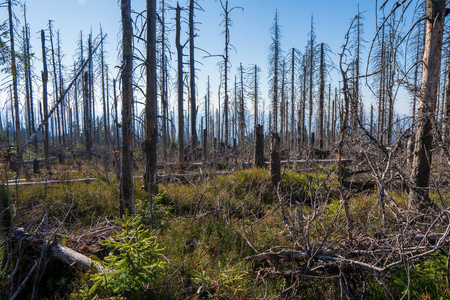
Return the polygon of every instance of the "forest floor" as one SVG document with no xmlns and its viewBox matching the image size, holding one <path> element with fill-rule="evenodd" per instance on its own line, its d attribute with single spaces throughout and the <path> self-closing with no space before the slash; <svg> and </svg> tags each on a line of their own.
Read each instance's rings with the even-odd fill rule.
<svg viewBox="0 0 450 300">
<path fill-rule="evenodd" d="M 1 172 L 2 182 L 9 182 L 6 192 L 14 208 L 12 213 L 15 228 L 22 228 L 30 235 L 62 244 L 89 257 L 109 270 L 102 273 L 76 271 L 54 260 L 49 259 L 35 282 L 20 290 L 21 300 L 33 294 L 45 299 L 106 299 L 120 295 L 133 299 L 328 299 L 350 298 L 381 299 L 389 298 L 399 299 L 408 294 L 417 299 L 450 298 L 448 220 L 437 221 L 442 215 L 429 219 L 409 216 L 407 212 L 407 192 L 392 184 L 381 202 L 379 186 L 362 187 L 355 183 L 364 181 L 360 175 L 353 175 L 356 188 L 349 188 L 345 195 L 340 193 L 337 164 L 301 166 L 302 172 L 296 165 L 283 169 L 280 187 L 271 186 L 268 169 L 241 169 L 233 162 L 216 167 L 198 167 L 189 173 L 213 174 L 204 178 L 177 178 L 159 184 L 159 194 L 150 202 L 141 179 L 135 179 L 136 218 L 119 219 L 119 182 L 111 165 L 105 173 L 103 162 L 70 160 L 63 165 L 54 163 L 51 177 L 44 168 L 40 174 L 32 174 L 28 168 L 18 179 L 12 170 Z M 5 300 L 17 289 L 31 269 L 24 266 L 11 284 L 13 267 L 8 271 L 5 262 L 8 251 L 4 235 L 0 250 L 3 260 L 0 287 L 4 288 L 0 295 Z M 429 197 L 444 207 L 450 206 L 450 193 L 443 189 Z M 40 255 L 28 253 L 28 260 L 37 264 Z M 13 182 L 40 182 L 33 185 L 20 185 Z M 71 179 L 92 179 L 86 182 L 71 182 Z M 429 239 L 430 234 L 438 234 L 439 241 Z M 354 163 L 343 172 L 355 171 Z M 141 267 L 143 259 L 150 268 Z M 165 174 L 175 173 L 165 167 Z M 421 232 L 426 237 L 417 239 Z"/>
</svg>

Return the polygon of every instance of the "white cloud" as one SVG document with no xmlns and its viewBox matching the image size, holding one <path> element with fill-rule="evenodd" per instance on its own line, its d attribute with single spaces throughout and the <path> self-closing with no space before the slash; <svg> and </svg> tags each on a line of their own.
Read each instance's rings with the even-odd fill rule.
<svg viewBox="0 0 450 300">
<path fill-rule="evenodd" d="M 79 3 L 80 4 L 84 6 L 86 5 L 86 0 L 77 0 Z"/>
</svg>

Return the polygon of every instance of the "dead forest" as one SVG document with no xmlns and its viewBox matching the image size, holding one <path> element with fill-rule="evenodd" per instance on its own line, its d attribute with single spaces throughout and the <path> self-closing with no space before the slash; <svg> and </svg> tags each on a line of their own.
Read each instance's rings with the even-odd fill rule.
<svg viewBox="0 0 450 300">
<path fill-rule="evenodd" d="M 0 28 L 0 299 L 450 299 L 450 33 L 447 21 L 448 0 L 374 1 L 375 11 L 342 11 L 349 16 L 339 49 L 334 49 L 316 33 L 315 16 L 311 16 L 309 34 L 294 42 L 283 39 L 283 15 L 276 10 L 261 35 L 270 35 L 266 65 L 236 61 L 236 53 L 248 51 L 234 46 L 233 36 L 239 28 L 233 27 L 233 19 L 246 15 L 240 1 L 218 0 L 213 3 L 221 10 L 213 25 L 197 22 L 198 15 L 208 14 L 200 0 L 146 0 L 144 11 L 137 11 L 132 0 L 112 1 L 119 7 L 120 41 L 116 53 L 107 53 L 105 47 L 115 33 L 93 23 L 90 33 L 81 31 L 73 53 L 64 53 L 64 35 L 57 22 L 49 20 L 46 28 L 32 28 L 26 17 L 40 12 L 27 9 L 27 0 L 2 0 L 0 4 L 3 19 Z M 219 26 L 222 52 L 216 53 L 198 47 L 203 26 Z M 199 82 L 204 60 L 214 60 L 217 68 L 205 82 Z M 408 103 L 408 113 L 398 112 L 400 103 Z M 364 22 L 369 13 L 375 15 L 375 24 Z"/>
</svg>

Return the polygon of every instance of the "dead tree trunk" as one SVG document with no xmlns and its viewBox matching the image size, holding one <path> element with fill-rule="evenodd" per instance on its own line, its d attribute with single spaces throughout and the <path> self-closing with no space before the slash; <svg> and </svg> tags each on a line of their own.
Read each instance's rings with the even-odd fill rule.
<svg viewBox="0 0 450 300">
<path fill-rule="evenodd" d="M 157 115 L 157 73 L 156 50 L 156 0 L 147 0 L 147 43 L 146 52 L 147 59 L 146 63 L 147 69 L 146 103 L 145 110 L 147 123 L 146 134 L 146 138 L 144 147 L 144 151 L 146 158 L 146 165 L 145 182 L 150 198 L 158 193 L 157 176 L 157 139 L 158 135 L 156 119 Z"/>
<path fill-rule="evenodd" d="M 422 78 L 420 92 L 420 99 L 418 112 L 417 129 L 415 140 L 413 162 L 411 177 L 414 187 L 410 190 L 409 199 L 409 208 L 415 210 L 422 210 L 430 205 L 424 200 L 426 199 L 419 194 L 428 194 L 429 181 L 432 161 L 433 119 L 436 103 L 439 81 L 444 25 L 445 21 L 446 1 L 442 0 L 426 0 L 425 23 L 426 21 L 426 33 L 423 57 Z"/>
<path fill-rule="evenodd" d="M 181 170 L 184 164 L 184 153 L 185 149 L 184 144 L 184 123 L 183 100 L 183 47 L 180 42 L 181 30 L 181 9 L 177 1 L 176 16 L 176 43 L 178 66 L 177 81 L 178 79 L 178 141 L 179 155 L 178 159 Z"/>
<path fill-rule="evenodd" d="M 270 171 L 270 175 L 272 184 L 276 187 L 280 181 L 281 179 L 281 173 L 280 144 L 280 139 L 279 135 L 275 132 L 272 132 L 271 139 L 271 152 Z"/>
<path fill-rule="evenodd" d="M 196 157 L 196 150 L 198 142 L 196 123 L 197 115 L 196 95 L 195 76 L 195 58 L 194 54 L 195 50 L 194 41 L 195 34 L 194 21 L 194 7 L 195 1 L 191 0 L 189 2 L 189 47 L 190 53 L 189 57 L 190 61 L 190 85 L 191 117 L 191 131 L 192 149 L 194 152 L 194 160 Z"/>
<path fill-rule="evenodd" d="M 322 150 L 324 142 L 323 143 L 324 137 L 324 97 L 325 79 L 325 75 L 324 54 L 324 45 L 322 42 L 320 45 L 320 77 L 319 98 L 319 107 L 318 111 L 319 117 L 318 123 L 319 122 L 318 134 L 319 136 L 319 149 Z"/>
<path fill-rule="evenodd" d="M 289 143 L 291 151 L 293 151 L 295 143 L 294 138 L 295 134 L 294 136 L 295 108 L 295 62 L 296 58 L 295 54 L 295 50 L 296 49 L 292 48 L 291 57 L 291 98 L 291 106 L 290 127 L 290 134 L 289 138 L 290 142 Z"/>
<path fill-rule="evenodd" d="M 443 137 L 442 137 L 445 144 L 447 145 L 449 144 L 450 124 L 450 51 L 449 51 L 447 63 L 447 75 L 445 91 L 445 108 L 443 108 L 445 114 L 444 118 L 443 127 Z"/>
<path fill-rule="evenodd" d="M 275 18 L 273 29 L 273 35 L 274 35 L 272 47 L 273 47 L 273 63 L 274 61 L 273 70 L 274 73 L 273 78 L 273 93 L 272 98 L 273 113 L 272 111 L 273 120 L 271 140 L 271 151 L 270 170 L 270 174 L 271 180 L 274 186 L 277 186 L 280 180 L 281 176 L 280 151 L 280 138 L 278 134 L 277 127 L 277 122 L 278 94 L 278 73 L 279 55 L 280 49 L 278 18 L 278 13 L 276 13 Z"/>
<path fill-rule="evenodd" d="M 244 83 L 242 62 L 240 65 L 240 86 L 239 107 L 239 118 L 238 116 L 239 122 L 239 144 L 242 148 L 244 146 L 245 132 L 245 112 Z"/>
<path fill-rule="evenodd" d="M 100 52 L 101 68 L 102 93 L 103 114 L 104 136 L 104 148 L 105 146 L 104 153 L 105 153 L 104 158 L 104 162 L 105 172 L 107 172 L 108 168 L 107 162 L 107 158 L 109 154 L 109 130 L 107 114 L 108 109 L 106 104 L 105 81 L 105 74 L 104 51 L 104 43 L 102 39 Z M 103 39 L 103 35 L 102 28 L 100 28 L 100 34 Z"/>
<path fill-rule="evenodd" d="M 44 152 L 47 170 L 51 174 L 49 155 L 49 135 L 48 112 L 48 97 L 47 93 L 48 73 L 46 59 L 45 39 L 45 35 L 44 30 L 41 30 L 42 55 L 43 66 L 42 77 L 43 100 L 44 120 Z"/>
<path fill-rule="evenodd" d="M 265 166 L 264 155 L 264 141 L 263 126 L 261 125 L 256 125 L 255 130 L 255 150 L 254 154 L 255 166 L 261 168 Z"/>
<path fill-rule="evenodd" d="M 122 130 L 122 167 L 121 190 L 120 214 L 124 215 L 127 209 L 130 214 L 134 214 L 133 196 L 132 153 L 132 105 L 133 101 L 132 88 L 132 58 L 133 54 L 132 43 L 133 30 L 132 30 L 131 7 L 130 0 L 121 0 L 122 28 L 123 28 L 122 45 L 123 62 L 122 71 L 122 121 L 123 125 Z"/>
<path fill-rule="evenodd" d="M 18 75 L 16 65 L 16 55 L 14 45 L 14 32 L 12 10 L 12 0 L 8 0 L 9 27 L 10 43 L 11 68 L 13 83 L 13 94 L 15 115 L 16 143 L 16 154 L 19 164 L 22 159 L 20 132 L 19 106 L 17 77 Z"/>
<path fill-rule="evenodd" d="M 90 115 L 89 94 L 88 90 L 89 86 L 88 81 L 88 72 L 84 72 L 83 77 L 83 90 L 84 122 L 84 128 L 85 138 L 87 157 L 89 161 L 91 158 L 91 122 Z"/>
<path fill-rule="evenodd" d="M 160 82 L 161 89 L 160 93 L 162 108 L 162 120 L 163 142 L 163 151 L 164 159 L 167 159 L 167 151 L 169 143 L 169 136 L 168 129 L 169 131 L 168 120 L 169 117 L 168 112 L 168 105 L 167 82 L 167 73 L 166 46 L 166 34 L 165 11 L 165 1 L 163 0 L 161 2 L 161 56 L 161 63 Z"/>
</svg>

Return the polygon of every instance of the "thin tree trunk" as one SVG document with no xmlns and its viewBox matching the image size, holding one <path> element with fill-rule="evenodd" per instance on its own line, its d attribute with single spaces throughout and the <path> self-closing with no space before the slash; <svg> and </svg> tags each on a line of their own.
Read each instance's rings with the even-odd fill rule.
<svg viewBox="0 0 450 300">
<path fill-rule="evenodd" d="M 295 50 L 296 49 L 292 48 L 291 59 L 291 111 L 290 132 L 290 146 L 291 152 L 294 148 L 294 134 L 295 104 Z"/>
<path fill-rule="evenodd" d="M 144 151 L 146 158 L 146 168 L 145 181 L 149 195 L 151 216 L 153 214 L 152 207 L 152 197 L 158 193 L 157 176 L 157 139 L 158 135 L 156 119 L 157 115 L 157 73 L 156 50 L 156 0 L 147 0 L 147 43 L 146 52 L 147 59 L 146 63 L 147 67 L 147 71 L 146 102 L 145 109 L 147 124 Z"/>
<path fill-rule="evenodd" d="M 122 130 L 122 164 L 121 193 L 120 214 L 124 215 L 128 209 L 129 214 L 134 214 L 133 187 L 133 177 L 132 173 L 133 169 L 132 152 L 132 106 L 133 102 L 132 87 L 132 69 L 133 71 L 132 60 L 133 53 L 132 44 L 132 39 L 133 35 L 131 13 L 131 5 L 130 0 L 121 0 L 122 28 L 123 29 L 122 44 L 123 65 L 122 72 L 122 121 L 123 125 Z"/>
<path fill-rule="evenodd" d="M 107 120 L 107 111 L 108 111 L 106 103 L 105 84 L 105 75 L 104 52 L 104 44 L 102 39 L 101 44 L 100 54 L 101 66 L 101 70 L 102 92 L 103 114 L 104 136 L 104 158 L 103 156 L 104 162 L 105 173 L 107 177 L 108 171 L 108 167 L 107 160 L 109 153 L 109 147 L 108 140 L 109 134 Z M 103 35 L 102 28 L 100 28 L 100 34 L 103 39 Z"/>
<path fill-rule="evenodd" d="M 443 125 L 443 139 L 444 143 L 448 145 L 449 144 L 450 124 L 450 50 L 448 54 L 447 65 L 447 74 L 445 92 L 445 107 L 444 109 L 445 113 Z"/>
<path fill-rule="evenodd" d="M 12 0 L 8 0 L 9 27 L 10 43 L 11 68 L 13 83 L 13 94 L 15 115 L 16 143 L 16 156 L 19 163 L 22 161 L 22 156 L 20 134 L 20 127 L 19 110 L 18 87 L 17 78 L 18 74 L 16 66 L 16 54 L 14 46 L 14 32 L 12 10 Z"/>
<path fill-rule="evenodd" d="M 181 9 L 177 1 L 176 16 L 176 43 L 178 66 L 178 72 L 177 76 L 178 80 L 178 141 L 179 155 L 178 160 L 181 170 L 184 165 L 184 154 L 185 150 L 184 143 L 184 123 L 183 100 L 183 48 L 180 41 L 181 29 L 181 22 L 180 17 Z"/>
<path fill-rule="evenodd" d="M 42 55 L 43 64 L 42 79 L 43 98 L 44 122 L 44 153 L 46 164 L 47 170 L 50 174 L 51 172 L 49 156 L 49 135 L 48 112 L 48 98 L 47 91 L 48 75 L 46 58 L 45 39 L 45 35 L 44 30 L 41 30 Z"/>
<path fill-rule="evenodd" d="M 324 98 L 325 79 L 324 50 L 324 45 L 322 42 L 320 45 L 321 50 L 320 55 L 320 76 L 319 97 L 319 112 L 318 110 L 319 118 L 319 126 L 318 131 L 319 137 L 319 149 L 321 150 L 323 149 L 324 131 Z"/>
<path fill-rule="evenodd" d="M 194 152 L 194 160 L 196 157 L 196 150 L 198 142 L 196 123 L 197 115 L 196 95 L 195 74 L 195 58 L 194 54 L 195 50 L 194 41 L 195 34 L 194 23 L 194 7 L 195 1 L 191 0 L 189 2 L 189 30 L 190 56 L 189 54 L 190 62 L 190 90 L 191 112 L 191 131 L 192 149 Z"/>
<path fill-rule="evenodd" d="M 245 109 L 244 88 L 244 84 L 243 71 L 242 62 L 240 65 L 240 87 L 239 108 L 239 143 L 241 147 L 244 145 L 245 129 Z"/>
</svg>

